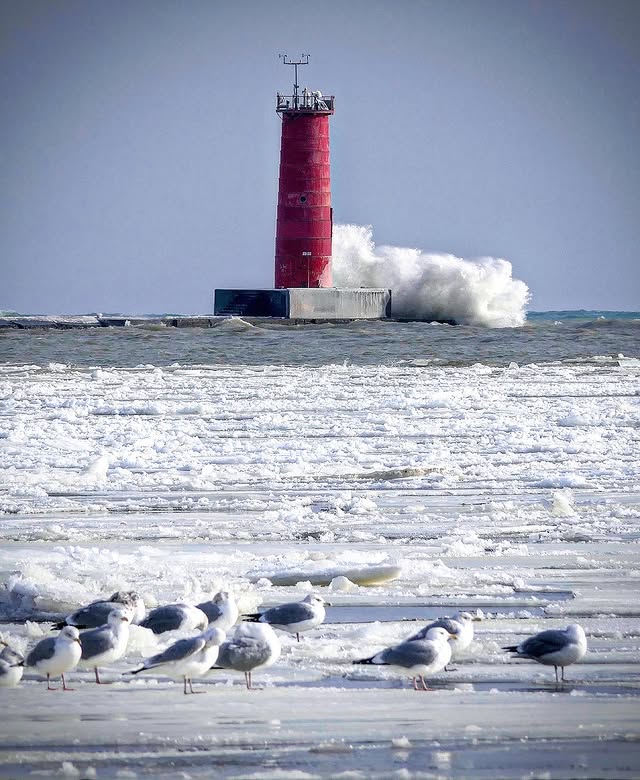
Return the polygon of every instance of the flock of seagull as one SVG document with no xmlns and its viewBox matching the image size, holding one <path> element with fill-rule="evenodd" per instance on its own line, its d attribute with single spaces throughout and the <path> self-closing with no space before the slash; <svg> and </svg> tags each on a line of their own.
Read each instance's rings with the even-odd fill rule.
<svg viewBox="0 0 640 780">
<path fill-rule="evenodd" d="M 300 601 L 286 603 L 263 611 L 240 616 L 234 596 L 223 589 L 211 599 L 195 606 L 184 603 L 169 604 L 146 611 L 142 598 L 133 591 L 118 591 L 107 600 L 99 600 L 82 607 L 54 626 L 60 633 L 39 641 L 25 657 L 0 639 L 0 687 L 14 687 L 20 682 L 25 666 L 46 677 L 48 690 L 55 690 L 50 679 L 60 676 L 63 690 L 74 690 L 67 686 L 65 674 L 77 668 L 94 670 L 96 684 L 102 684 L 99 669 L 121 659 L 125 654 L 129 638 L 129 626 L 133 623 L 149 629 L 156 635 L 175 630 L 199 632 L 194 636 L 177 640 L 161 652 L 143 660 L 140 667 L 124 673 L 134 675 L 144 672 L 156 672 L 183 681 L 183 693 L 202 693 L 193 689 L 193 680 L 203 678 L 212 668 L 244 672 L 246 688 L 252 689 L 252 671 L 273 665 L 280 658 L 281 644 L 274 629 L 295 635 L 299 642 L 301 634 L 324 623 L 326 601 L 312 593 Z M 429 690 L 425 679 L 443 670 L 471 644 L 474 635 L 473 624 L 478 618 L 465 611 L 433 621 L 405 640 L 366 658 L 354 660 L 354 664 L 389 666 L 412 678 L 414 690 Z M 516 656 L 554 667 L 557 685 L 559 668 L 564 682 L 564 668 L 582 659 L 587 649 L 586 636 L 581 626 L 573 624 L 564 629 L 545 630 L 516 645 L 502 648 Z"/>
</svg>

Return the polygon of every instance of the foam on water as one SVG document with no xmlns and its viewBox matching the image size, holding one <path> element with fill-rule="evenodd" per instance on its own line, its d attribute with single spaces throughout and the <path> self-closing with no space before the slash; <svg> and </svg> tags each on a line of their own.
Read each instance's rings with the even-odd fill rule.
<svg viewBox="0 0 640 780">
<path fill-rule="evenodd" d="M 471 260 L 448 254 L 426 253 L 419 249 L 375 245 L 371 226 L 347 225 L 336 225 L 334 230 L 333 267 L 335 285 L 345 287 L 384 287 L 393 289 L 392 307 L 394 316 L 430 320 L 452 321 L 461 324 L 495 327 L 511 327 L 524 325 L 526 319 L 526 308 L 530 295 L 527 284 L 512 277 L 512 264 L 504 259 L 488 257 Z"/>
</svg>

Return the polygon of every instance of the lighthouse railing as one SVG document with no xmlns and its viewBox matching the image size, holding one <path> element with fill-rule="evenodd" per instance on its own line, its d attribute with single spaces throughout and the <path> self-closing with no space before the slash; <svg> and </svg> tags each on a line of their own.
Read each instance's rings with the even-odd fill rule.
<svg viewBox="0 0 640 780">
<path fill-rule="evenodd" d="M 332 113 L 334 110 L 334 96 L 329 96 L 314 92 L 308 92 L 305 94 L 304 89 L 303 92 L 296 95 L 285 95 L 277 94 L 276 103 L 276 112 L 289 112 L 293 111 L 306 112 L 328 112 Z"/>
</svg>

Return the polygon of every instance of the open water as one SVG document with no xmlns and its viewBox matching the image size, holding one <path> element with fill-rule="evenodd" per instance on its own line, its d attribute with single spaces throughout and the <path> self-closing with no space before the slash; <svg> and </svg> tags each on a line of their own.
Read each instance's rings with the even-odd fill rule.
<svg viewBox="0 0 640 780">
<path fill-rule="evenodd" d="M 524 364 L 554 361 L 587 361 L 604 357 L 616 358 L 620 353 L 627 357 L 640 357 L 640 313 L 620 312 L 579 311 L 530 313 L 523 327 L 493 328 L 408 322 L 360 321 L 347 324 L 299 325 L 274 324 L 252 325 L 239 319 L 225 320 L 212 329 L 169 329 L 155 326 L 128 328 L 98 328 L 83 330 L 25 332 L 13 330 L 0 331 L 0 361 L 45 365 L 52 362 L 77 366 L 118 366 L 187 364 L 318 365 L 350 363 L 362 365 L 389 365 L 403 361 L 439 365 L 468 365 L 479 362 L 491 365 L 508 365 L 511 361 Z"/>
</svg>

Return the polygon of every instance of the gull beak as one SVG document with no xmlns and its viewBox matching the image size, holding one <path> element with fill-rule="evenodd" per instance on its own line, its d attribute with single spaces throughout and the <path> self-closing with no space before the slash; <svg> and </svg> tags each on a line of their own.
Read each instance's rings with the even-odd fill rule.
<svg viewBox="0 0 640 780">
<path fill-rule="evenodd" d="M 482 620 L 482 618 L 478 616 L 474 616 L 472 619 L 472 622 L 481 622 Z"/>
<path fill-rule="evenodd" d="M 80 638 L 75 638 L 74 641 L 78 643 L 78 644 L 82 646 Z"/>
<path fill-rule="evenodd" d="M 456 641 L 458 640 L 458 636 L 455 634 L 449 633 L 449 639 L 451 639 Z"/>
<path fill-rule="evenodd" d="M 126 616 L 124 616 L 121 618 L 122 622 L 129 622 L 129 618 Z"/>
</svg>

